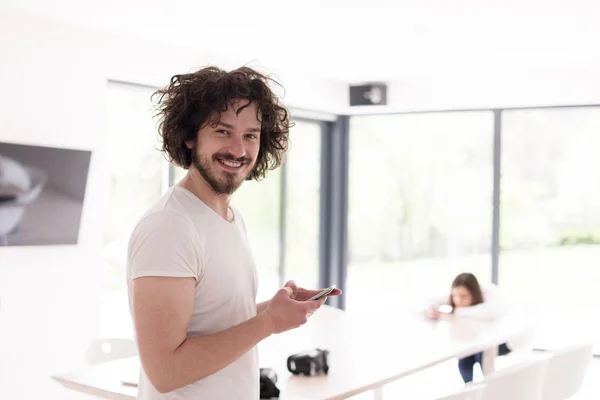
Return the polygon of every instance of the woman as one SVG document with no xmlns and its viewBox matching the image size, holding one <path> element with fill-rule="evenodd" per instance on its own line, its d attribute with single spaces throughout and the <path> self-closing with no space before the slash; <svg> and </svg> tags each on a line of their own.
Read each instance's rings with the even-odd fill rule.
<svg viewBox="0 0 600 400">
<path fill-rule="evenodd" d="M 449 307 L 450 312 L 458 316 L 462 316 L 486 319 L 495 319 L 503 315 L 508 310 L 508 304 L 502 298 L 494 286 L 482 290 L 476 277 L 470 273 L 461 273 L 452 282 L 450 295 L 445 305 Z M 482 357 L 482 353 L 478 353 L 459 360 L 458 365 L 460 373 L 465 383 L 471 382 L 473 378 L 474 365 L 478 362 L 481 366 Z M 429 319 L 436 320 L 440 317 L 440 304 L 429 307 L 426 314 Z M 498 349 L 498 355 L 504 355 L 511 352 L 507 344 L 501 344 Z"/>
</svg>

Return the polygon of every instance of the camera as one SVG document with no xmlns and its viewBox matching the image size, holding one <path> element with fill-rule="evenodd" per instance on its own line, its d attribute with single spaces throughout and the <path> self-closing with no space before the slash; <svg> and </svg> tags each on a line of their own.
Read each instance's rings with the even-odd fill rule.
<svg viewBox="0 0 600 400">
<path fill-rule="evenodd" d="M 329 350 L 315 349 L 309 351 L 292 355 L 287 358 L 287 368 L 292 374 L 299 375 L 301 374 L 311 376 L 319 375 L 328 373 L 329 367 L 327 362 Z"/>
<path fill-rule="evenodd" d="M 260 368 L 260 399 L 268 399 L 279 398 L 280 392 L 276 385 L 277 381 L 277 375 L 273 369 L 269 368 Z"/>
</svg>

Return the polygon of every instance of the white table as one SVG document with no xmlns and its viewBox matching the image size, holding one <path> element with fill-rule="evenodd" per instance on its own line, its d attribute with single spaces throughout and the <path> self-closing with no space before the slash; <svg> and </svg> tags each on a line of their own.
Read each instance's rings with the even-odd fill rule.
<svg viewBox="0 0 600 400">
<path fill-rule="evenodd" d="M 316 313 L 307 324 L 296 330 L 272 336 L 259 345 L 260 366 L 274 368 L 279 377 L 277 385 L 281 391 L 281 400 L 343 399 L 373 389 L 376 398 L 380 398 L 383 385 L 450 359 L 459 358 L 484 351 L 484 375 L 493 370 L 493 361 L 499 345 L 526 332 L 531 326 L 522 316 L 510 315 L 498 321 L 477 321 L 464 318 L 450 317 L 436 323 L 427 322 L 421 317 L 404 315 L 387 316 L 387 320 L 380 315 L 355 316 L 330 308 L 325 308 Z M 121 379 L 137 375 L 139 360 L 135 357 L 92 366 L 64 375 L 53 376 L 58 381 L 72 389 L 114 399 L 135 399 L 137 392 L 137 387 L 122 384 Z M 295 376 L 287 372 L 286 363 L 288 355 L 312 348 L 329 349 L 329 375 L 313 377 Z"/>
</svg>

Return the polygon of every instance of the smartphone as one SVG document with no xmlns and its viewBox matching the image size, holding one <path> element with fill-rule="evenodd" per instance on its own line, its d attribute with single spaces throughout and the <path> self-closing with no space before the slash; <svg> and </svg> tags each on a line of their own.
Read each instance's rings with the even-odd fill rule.
<svg viewBox="0 0 600 400">
<path fill-rule="evenodd" d="M 320 299 L 325 296 L 329 295 L 336 287 L 336 285 L 333 285 L 326 289 L 325 289 L 319 293 L 308 299 L 307 301 L 317 300 Z"/>
</svg>

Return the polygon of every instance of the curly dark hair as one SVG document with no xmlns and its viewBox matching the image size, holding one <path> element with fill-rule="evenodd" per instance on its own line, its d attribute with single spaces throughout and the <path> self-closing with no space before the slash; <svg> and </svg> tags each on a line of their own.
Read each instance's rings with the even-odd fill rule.
<svg viewBox="0 0 600 400">
<path fill-rule="evenodd" d="M 151 98 L 158 97 L 155 116 L 159 117 L 158 131 L 162 139 L 162 150 L 171 162 L 185 169 L 189 168 L 193 160 L 193 151 L 186 146 L 185 142 L 196 141 L 198 131 L 209 123 L 214 124 L 218 123 L 221 113 L 227 110 L 233 99 L 244 99 L 257 105 L 257 118 L 261 123 L 260 147 L 254 168 L 248 175 L 247 180 L 259 180 L 265 177 L 267 172 L 280 166 L 288 148 L 289 130 L 292 125 L 287 109 L 279 104 L 278 98 L 268 86 L 269 82 L 279 83 L 249 67 L 242 67 L 229 72 L 210 65 L 190 74 L 179 74 L 172 77 L 168 86 L 155 92 Z"/>
</svg>

